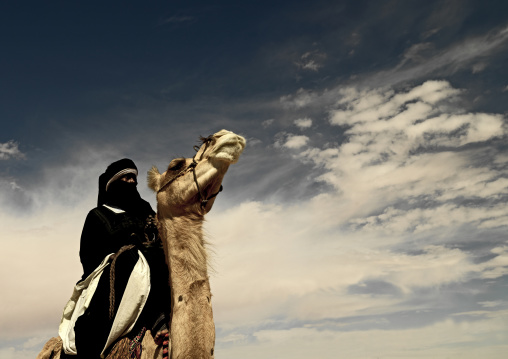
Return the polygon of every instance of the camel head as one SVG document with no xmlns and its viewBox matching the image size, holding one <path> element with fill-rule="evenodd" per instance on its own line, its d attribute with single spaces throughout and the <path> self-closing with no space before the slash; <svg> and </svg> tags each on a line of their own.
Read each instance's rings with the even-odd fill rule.
<svg viewBox="0 0 508 359">
<path fill-rule="evenodd" d="M 159 214 L 174 216 L 193 214 L 204 215 L 211 209 L 216 195 L 221 189 L 221 184 L 225 174 L 231 164 L 236 163 L 245 146 L 246 142 L 243 137 L 226 130 L 222 130 L 206 138 L 201 138 L 202 143 L 198 150 L 196 145 L 197 152 L 193 158 L 178 158 L 171 161 L 166 171 L 160 174 L 157 168 L 153 167 L 148 173 L 148 186 L 157 193 L 158 210 Z"/>
</svg>

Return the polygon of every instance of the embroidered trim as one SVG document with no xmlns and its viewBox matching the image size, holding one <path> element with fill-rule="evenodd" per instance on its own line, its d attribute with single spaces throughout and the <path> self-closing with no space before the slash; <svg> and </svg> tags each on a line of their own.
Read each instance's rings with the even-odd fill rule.
<svg viewBox="0 0 508 359">
<path fill-rule="evenodd" d="M 141 353 L 142 349 L 141 344 L 143 337 L 146 331 L 146 327 L 143 327 L 138 335 L 132 339 L 129 350 L 129 358 L 134 359 L 138 359 L 141 357 Z"/>
</svg>

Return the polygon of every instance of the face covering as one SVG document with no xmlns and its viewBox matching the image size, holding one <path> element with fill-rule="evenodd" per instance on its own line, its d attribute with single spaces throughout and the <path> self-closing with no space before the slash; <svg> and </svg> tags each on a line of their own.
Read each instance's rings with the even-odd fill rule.
<svg viewBox="0 0 508 359">
<path fill-rule="evenodd" d="M 127 212 L 135 214 L 144 210 L 144 202 L 141 198 L 139 193 L 137 190 L 137 183 L 131 183 L 120 180 L 116 180 L 110 184 L 106 193 L 106 204 L 117 207 L 126 211 Z"/>
</svg>

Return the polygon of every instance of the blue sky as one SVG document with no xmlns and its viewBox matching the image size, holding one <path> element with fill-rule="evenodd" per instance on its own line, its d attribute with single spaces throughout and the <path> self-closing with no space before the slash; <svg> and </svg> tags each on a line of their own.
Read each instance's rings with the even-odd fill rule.
<svg viewBox="0 0 508 359">
<path fill-rule="evenodd" d="M 80 232 L 87 212 L 96 204 L 97 177 L 111 161 L 130 156 L 140 169 L 139 190 L 155 206 L 154 196 L 147 188 L 144 174 L 153 164 L 162 169 L 176 156 L 190 156 L 199 137 L 224 128 L 245 136 L 248 143 L 241 160 L 229 169 L 222 192 L 207 219 L 206 230 L 213 245 L 215 273 L 211 276 L 218 358 L 338 358 L 503 358 L 508 348 L 508 209 L 507 99 L 508 95 L 508 4 L 504 1 L 390 1 L 151 2 L 3 2 L 0 6 L 0 122 L 0 200 L 1 254 L 0 358 L 34 358 L 46 340 L 56 334 L 61 312 L 81 271 L 78 254 Z"/>
</svg>

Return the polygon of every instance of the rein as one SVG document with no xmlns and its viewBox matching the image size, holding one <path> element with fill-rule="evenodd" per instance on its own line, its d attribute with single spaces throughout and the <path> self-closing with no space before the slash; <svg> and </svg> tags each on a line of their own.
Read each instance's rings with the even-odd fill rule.
<svg viewBox="0 0 508 359">
<path fill-rule="evenodd" d="M 209 200 L 214 198 L 223 190 L 223 186 L 221 184 L 219 191 L 211 195 L 207 198 L 204 196 L 197 179 L 196 171 L 196 167 L 199 161 L 203 160 L 203 156 L 212 140 L 211 135 L 203 140 L 205 144 L 205 147 L 198 161 L 196 161 L 196 157 L 197 153 L 193 156 L 191 164 L 186 168 L 180 172 L 173 178 L 161 187 L 158 191 L 159 192 L 174 181 L 179 177 L 183 175 L 190 170 L 191 170 L 193 174 L 193 178 L 197 188 L 200 198 L 201 202 L 200 204 L 201 208 L 205 208 Z M 198 146 L 194 146 L 194 151 L 198 152 L 200 148 Z"/>
</svg>

